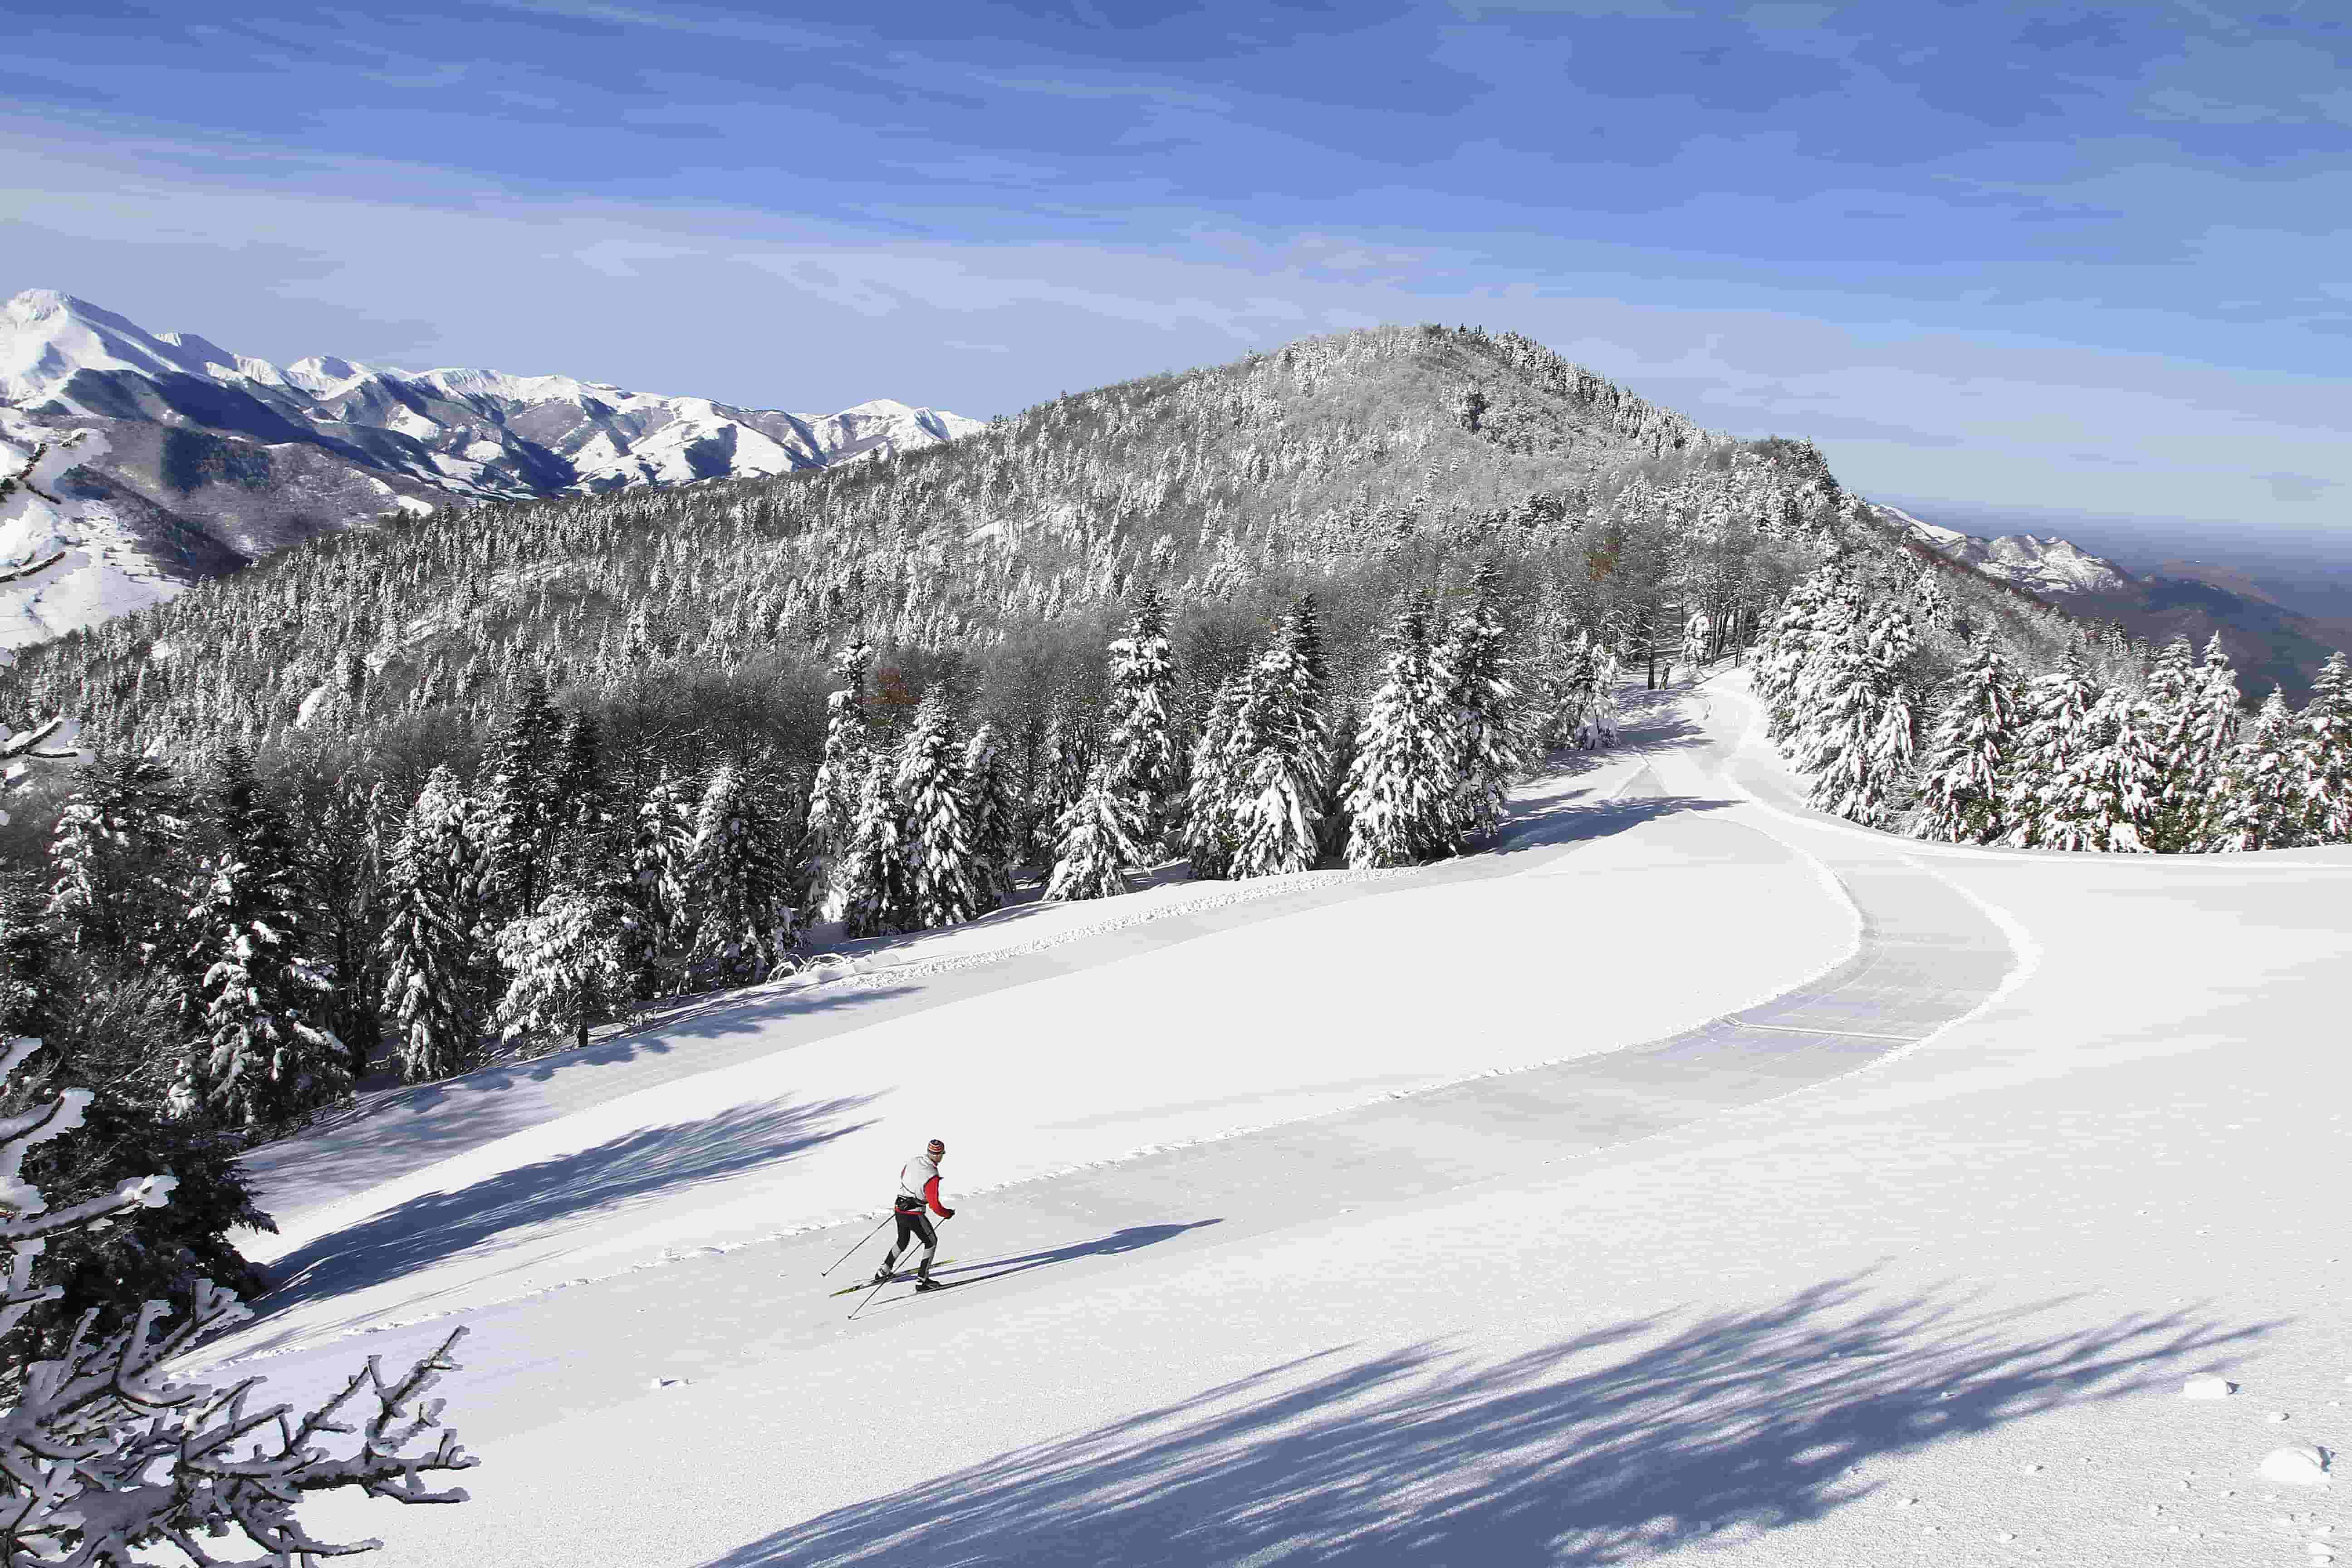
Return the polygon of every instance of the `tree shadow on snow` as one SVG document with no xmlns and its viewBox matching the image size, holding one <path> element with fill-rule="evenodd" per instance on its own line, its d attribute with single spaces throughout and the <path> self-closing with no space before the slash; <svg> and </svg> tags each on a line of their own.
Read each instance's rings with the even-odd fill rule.
<svg viewBox="0 0 2352 1568">
<path fill-rule="evenodd" d="M 809 1104 L 742 1106 L 692 1123 L 646 1129 L 593 1147 L 506 1171 L 453 1192 L 428 1193 L 298 1247 L 268 1267 L 273 1287 L 257 1302 L 260 1322 L 301 1303 L 370 1288 L 471 1250 L 497 1250 L 509 1233 L 559 1234 L 646 1200 L 784 1161 L 871 1123 L 845 1120 L 875 1097 L 860 1096 Z"/>
<path fill-rule="evenodd" d="M 1433 1342 L 1350 1362 L 1344 1347 L 1264 1371 L 1174 1405 L 1041 1444 L 796 1524 L 714 1560 L 704 1568 L 812 1568 L 838 1564 L 1101 1564 L 1157 1568 L 1278 1561 L 1287 1563 L 1610 1564 L 1685 1546 L 1722 1546 L 1822 1516 L 1875 1491 L 1880 1461 L 2048 1409 L 2136 1394 L 2276 1326 L 2231 1327 L 2183 1312 L 2125 1317 L 2094 1330 L 2035 1330 L 2033 1319 L 2066 1303 L 1995 1310 L 1959 1296 L 1882 1300 L 1856 1278 L 1830 1282 L 1759 1310 L 1626 1320 L 1499 1363 Z"/>
</svg>

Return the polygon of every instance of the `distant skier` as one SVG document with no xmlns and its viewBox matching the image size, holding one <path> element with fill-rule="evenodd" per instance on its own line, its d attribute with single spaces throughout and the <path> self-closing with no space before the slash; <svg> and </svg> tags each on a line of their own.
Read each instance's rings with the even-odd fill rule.
<svg viewBox="0 0 2352 1568">
<path fill-rule="evenodd" d="M 944 1142 L 935 1139 L 903 1166 L 893 1206 L 898 1224 L 897 1236 L 873 1281 L 877 1287 L 891 1279 L 898 1258 L 918 1239 L 924 1245 L 925 1252 L 918 1267 L 916 1290 L 922 1292 L 945 1288 L 930 1278 L 929 1271 L 937 1253 L 940 1241 L 925 1208 L 942 1219 L 952 1218 L 956 1211 L 940 1203 L 940 1164 L 947 1152 Z"/>
</svg>

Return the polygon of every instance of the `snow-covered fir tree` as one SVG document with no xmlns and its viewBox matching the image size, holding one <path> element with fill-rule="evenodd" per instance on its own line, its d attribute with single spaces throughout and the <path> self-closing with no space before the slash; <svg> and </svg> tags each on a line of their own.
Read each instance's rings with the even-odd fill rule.
<svg viewBox="0 0 2352 1568">
<path fill-rule="evenodd" d="M 1415 605 L 1398 616 L 1382 678 L 1362 721 L 1343 801 L 1351 820 L 1346 857 L 1350 867 L 1361 868 L 1415 865 L 1457 852 L 1461 789 L 1454 706 L 1430 647 L 1426 611 Z"/>
<path fill-rule="evenodd" d="M 1324 769 L 1328 766 L 1328 741 L 1312 679 L 1286 630 L 1286 636 L 1259 659 L 1247 679 L 1244 697 L 1229 735 L 1226 786 L 1231 793 L 1220 809 L 1234 837 L 1229 874 L 1239 879 L 1286 874 L 1310 869 L 1319 851 Z"/>
<path fill-rule="evenodd" d="M 1144 853 L 1138 840 L 1141 828 L 1139 812 L 1131 791 L 1113 780 L 1107 762 L 1089 777 L 1078 798 L 1060 820 L 1055 858 L 1044 897 L 1048 901 L 1070 901 L 1119 896 L 1129 890 L 1126 869 L 1140 861 Z"/>
<path fill-rule="evenodd" d="M 101 754 L 81 774 L 59 817 L 49 850 L 50 886 L 47 908 L 69 945 L 85 950 L 134 949 L 160 938 L 176 913 L 171 864 L 186 850 L 192 809 L 182 782 L 161 759 L 145 755 Z"/>
<path fill-rule="evenodd" d="M 908 844 L 908 831 L 906 810 L 897 795 L 895 760 L 885 752 L 872 756 L 857 798 L 855 821 L 838 876 L 844 934 L 853 939 L 898 934 L 916 929 L 913 919 L 915 899 Z"/>
<path fill-rule="evenodd" d="M 519 686 L 514 706 L 486 767 L 479 802 L 486 923 L 494 926 L 512 916 L 535 909 L 550 880 L 553 846 L 563 816 L 558 796 L 563 762 L 561 724 L 551 704 L 544 673 L 528 669 Z"/>
<path fill-rule="evenodd" d="M 2275 687 L 2229 755 L 2209 810 L 2208 849 L 2223 852 L 2244 852 L 2299 844 L 2305 816 L 2294 760 L 2295 721 L 2282 691 Z"/>
<path fill-rule="evenodd" d="M 394 1037 L 394 1050 L 404 1077 L 414 1083 L 453 1076 L 475 1066 L 478 1047 L 484 959 L 474 932 L 469 846 L 465 828 L 463 797 L 454 773 L 445 766 L 435 770 L 413 805 L 391 856 L 383 951 L 385 987 L 383 1011 Z"/>
<path fill-rule="evenodd" d="M 865 710 L 864 688 L 874 653 L 862 640 L 845 647 L 835 661 L 835 675 L 841 684 L 828 696 L 827 728 L 821 756 L 811 786 L 801 859 L 803 881 L 800 900 L 814 920 L 836 920 L 844 917 L 843 863 L 848 857 L 858 817 L 860 795 L 871 769 L 873 742 Z"/>
<path fill-rule="evenodd" d="M 1527 750 L 1520 692 L 1502 616 L 1500 574 L 1490 562 L 1478 570 L 1471 600 L 1454 617 L 1434 659 L 1447 688 L 1456 755 L 1453 770 L 1457 782 L 1457 837 L 1465 841 L 1492 834 L 1504 819 L 1509 785 L 1526 770 Z"/>
<path fill-rule="evenodd" d="M 186 1119 L 203 1110 L 247 1127 L 282 1125 L 341 1097 L 350 1089 L 350 1063 L 343 1045 L 323 1024 L 332 984 L 305 948 L 305 901 L 297 882 L 290 831 L 281 810 L 265 795 L 249 757 L 238 747 L 225 750 L 212 781 L 219 851 L 211 863 L 209 881 L 188 922 L 196 934 L 187 957 L 199 977 L 192 1003 L 194 1038 L 181 1060 L 167 1102 L 171 1113 Z"/>
<path fill-rule="evenodd" d="M 570 1037 L 577 1047 L 587 1046 L 591 1026 L 625 1014 L 635 991 L 626 937 L 627 908 L 607 889 L 559 889 L 543 900 L 536 911 L 509 922 L 499 934 L 498 956 L 508 979 L 492 1023 L 509 1042 L 531 1037 Z"/>
<path fill-rule="evenodd" d="M 688 963 L 694 973 L 722 984 L 751 984 L 766 978 L 782 963 L 798 937 L 792 877 L 776 814 L 775 788 L 757 766 L 728 763 L 714 771 L 698 807 L 689 863 L 688 900 L 694 934 Z"/>
<path fill-rule="evenodd" d="M 1021 812 L 1009 763 L 994 726 L 984 722 L 977 728 L 964 749 L 963 766 L 969 808 L 975 880 L 981 896 L 980 913 L 1000 907 L 1013 897 L 1015 878 L 1025 856 Z"/>
<path fill-rule="evenodd" d="M 222 1387 L 184 1380 L 189 1352 L 250 1318 L 236 1296 L 207 1280 L 196 1283 L 190 1310 L 174 1319 L 167 1301 L 150 1301 L 129 1325 L 111 1331 L 87 1321 L 59 1355 L 24 1365 L 0 1414 L 0 1475 L 7 1479 L 7 1568 L 49 1564 L 129 1568 L 170 1547 L 190 1563 L 299 1563 L 364 1550 L 314 1536 L 299 1517 L 304 1498 L 344 1488 L 407 1503 L 463 1502 L 467 1494 L 430 1479 L 475 1463 L 439 1422 L 440 1401 L 428 1399 L 465 1331 L 458 1329 L 402 1378 L 386 1379 L 373 1363 L 325 1405 L 300 1413 L 257 1395 L 261 1378 L 243 1376 Z M 116 1227 L 170 1202 L 178 1184 L 169 1173 L 124 1180 L 110 1192 L 54 1208 L 25 1173 L 29 1153 L 82 1127 L 92 1095 L 70 1088 L 0 1121 L 0 1242 L 10 1253 L 0 1304 L 0 1338 L 10 1335 L 58 1290 L 41 1276 L 54 1244 L 95 1229 Z M 11 1040 L 0 1056 L 0 1083 L 10 1087 L 40 1041 Z M 371 1416 L 349 1407 L 364 1395 L 377 1405 Z"/>
<path fill-rule="evenodd" d="M 1920 809 L 1915 831 L 1918 837 L 1954 843 L 1992 844 L 2005 837 L 2011 826 L 2004 814 L 2002 781 L 2021 740 L 2024 700 L 2022 684 L 1996 640 L 1980 637 L 1969 662 L 1948 688 L 1924 760 L 1919 787 Z"/>
<path fill-rule="evenodd" d="M 1760 642 L 1753 668 L 1752 687 L 1766 713 L 1769 739 L 1786 745 L 1798 732 L 1810 707 L 1805 695 L 1811 683 L 1811 667 L 1818 652 L 1843 638 L 1855 612 L 1843 577 L 1833 568 L 1825 568 L 1801 581 L 1790 592 Z"/>
<path fill-rule="evenodd" d="M 1870 612 L 1845 616 L 1841 635 L 1809 659 L 1800 700 L 1805 709 L 1794 759 L 1800 768 L 1813 774 L 1807 805 L 1870 827 L 1888 826 L 1900 814 L 1916 746 L 1916 713 L 1906 669 L 1914 639 L 1908 606 L 1896 600 Z"/>
<path fill-rule="evenodd" d="M 688 899 L 698 795 L 688 782 L 663 768 L 635 812 L 628 851 L 628 888 L 624 897 L 634 911 L 638 934 L 626 956 L 638 1000 L 648 1000 L 662 991 L 682 963 L 685 945 L 689 938 Z"/>
<path fill-rule="evenodd" d="M 2095 740 L 2090 719 L 2099 696 L 2085 651 L 2079 643 L 2068 648 L 2058 666 L 2031 682 L 2027 698 L 2027 724 L 2010 769 L 2002 783 L 2002 810 L 2011 824 L 2005 842 L 2017 847 L 2039 845 L 2045 818 L 2059 803 L 2058 788 Z"/>
<path fill-rule="evenodd" d="M 1253 670 L 1234 674 L 1220 685 L 1195 740 L 1189 778 L 1185 820 L 1181 841 L 1193 879 L 1222 879 L 1233 875 L 1241 830 L 1236 812 L 1245 777 L 1240 776 L 1244 755 L 1236 737 L 1242 710 L 1249 698 Z"/>
<path fill-rule="evenodd" d="M 2152 685 L 2158 699 L 2172 705 L 2173 716 L 2161 739 L 2159 753 L 2164 780 L 2154 837 L 2154 847 L 2164 852 L 2208 851 L 2219 847 L 2229 837 L 2221 825 L 2231 786 L 2231 767 L 2242 719 L 2240 690 L 2232 666 L 2218 635 L 2210 639 L 2194 674 L 2177 675 L 2173 655 L 2160 660 Z M 2176 679 L 2182 682 L 2177 698 L 2171 689 Z"/>
<path fill-rule="evenodd" d="M 935 686 L 924 698 L 899 750 L 893 791 L 904 812 L 910 905 L 907 916 L 918 929 L 943 926 L 972 920 L 988 907 L 962 750 L 945 689 Z"/>
<path fill-rule="evenodd" d="M 2348 669 L 2345 653 L 2331 654 L 2315 681 L 2311 697 L 2297 718 L 2292 752 L 2292 791 L 2303 816 L 2303 833 L 2309 843 L 2352 843 L 2352 669 Z"/>
<path fill-rule="evenodd" d="M 1164 841 L 1180 788 L 1181 760 L 1172 719 L 1174 676 L 1165 604 L 1156 590 L 1147 586 L 1137 593 L 1126 634 L 1109 645 L 1109 694 L 1103 755 L 1113 786 L 1125 792 L 1136 807 L 1139 857 L 1146 857 Z"/>
<path fill-rule="evenodd" d="M 2088 742 L 2073 754 L 2066 771 L 2039 791 L 2042 810 L 2035 841 L 2046 848 L 2126 853 L 2147 851 L 2160 811 L 2163 779 L 2160 730 L 2147 708 L 2128 691 L 2112 689 L 2103 693 L 2088 715 Z"/>
</svg>

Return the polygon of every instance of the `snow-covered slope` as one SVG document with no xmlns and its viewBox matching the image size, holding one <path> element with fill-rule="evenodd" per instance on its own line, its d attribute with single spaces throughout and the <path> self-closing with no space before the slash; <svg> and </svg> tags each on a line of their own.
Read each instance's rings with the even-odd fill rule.
<svg viewBox="0 0 2352 1568">
<path fill-rule="evenodd" d="M 1896 508 L 1873 503 L 1879 517 L 1908 537 L 1998 579 L 2036 593 L 2060 595 L 2114 592 L 2126 587 L 2134 579 L 2114 562 L 2084 552 L 2064 538 L 2020 534 L 1989 538 L 1974 536 L 1921 520 Z"/>
<path fill-rule="evenodd" d="M 959 416 L 881 399 L 827 416 L 741 408 L 702 398 L 650 395 L 560 375 L 521 376 L 462 368 L 415 372 L 320 356 L 281 366 L 232 353 L 192 332 L 151 333 L 121 315 L 54 290 L 32 289 L 0 306 L 0 403 L 9 414 L 8 441 L 57 441 L 76 430 L 97 433 L 58 493 L 79 508 L 88 548 L 109 560 L 148 563 L 144 577 L 124 566 L 106 587 L 50 594 L 35 608 L 31 588 L 0 582 L 0 645 L 14 645 L 134 606 L 278 548 L 397 510 L 429 508 L 451 499 L 520 499 L 773 474 L 929 447 L 982 427 Z M 0 571 L 30 564 L 31 556 L 0 556 Z"/>
<path fill-rule="evenodd" d="M 1353 888 L 1302 882 L 1209 910 L 1176 890 L 920 941 L 857 983 L 739 1000 L 664 1028 L 380 1102 L 359 1121 L 257 1157 L 286 1236 L 283 1284 L 226 1352 L 286 1397 L 334 1385 L 363 1351 L 393 1363 L 466 1326 L 448 1415 L 487 1458 L 460 1510 L 319 1509 L 318 1522 L 387 1536 L 386 1567 L 751 1568 L 1113 1562 L 1147 1568 L 1234 1563 L 2325 1563 L 2348 1524 L 2330 1492 L 2266 1480 L 2265 1454 L 2352 1434 L 2352 1226 L 2339 1195 L 2352 1071 L 2329 1025 L 2351 946 L 2352 851 L 2158 859 L 1926 847 L 1813 817 L 1764 751 L 1735 679 L 1642 720 L 1638 752 L 1524 792 L 1503 852 Z M 950 1143 L 944 1297 L 838 1298 L 902 1155 L 935 1133 Z M 851 1194 L 858 1223 L 789 1235 Z M 2183 1400 L 2184 1379 L 2216 1373 L 2236 1397 Z"/>
</svg>

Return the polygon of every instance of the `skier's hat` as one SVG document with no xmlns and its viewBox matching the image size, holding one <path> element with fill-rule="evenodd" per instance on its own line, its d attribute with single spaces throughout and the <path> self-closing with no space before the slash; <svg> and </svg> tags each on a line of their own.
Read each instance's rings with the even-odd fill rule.
<svg viewBox="0 0 2352 1568">
<path fill-rule="evenodd" d="M 927 1152 L 934 1156 L 944 1154 L 947 1147 L 943 1141 L 934 1138 L 928 1142 Z"/>
</svg>

